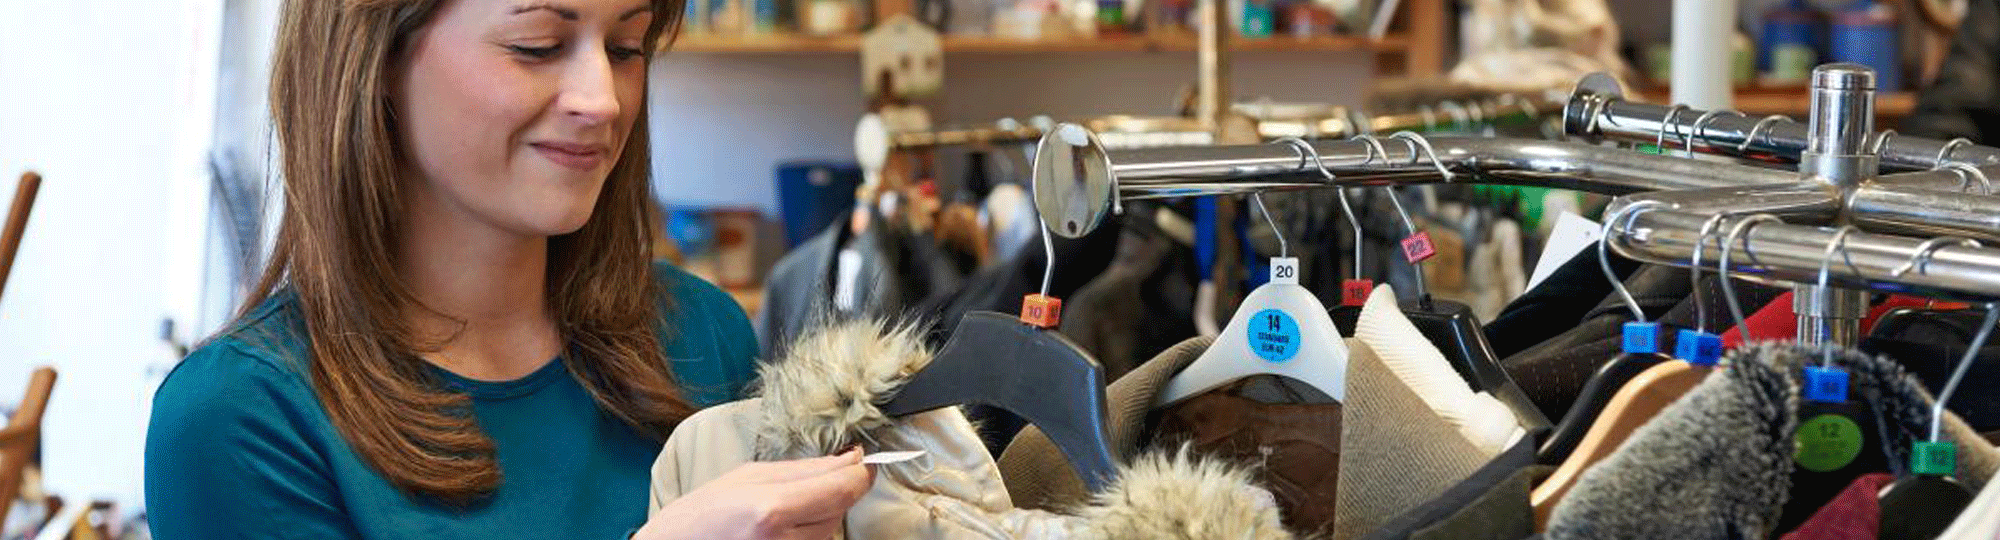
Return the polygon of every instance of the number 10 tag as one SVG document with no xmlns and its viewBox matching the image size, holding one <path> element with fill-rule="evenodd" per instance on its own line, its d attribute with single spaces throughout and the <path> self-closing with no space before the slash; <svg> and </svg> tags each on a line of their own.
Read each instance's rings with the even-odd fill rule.
<svg viewBox="0 0 2000 540">
<path fill-rule="evenodd" d="M 1272 257 L 1270 261 L 1270 277 L 1269 282 L 1274 284 L 1297 285 L 1299 281 L 1298 271 L 1299 259 L 1291 257 Z"/>
</svg>

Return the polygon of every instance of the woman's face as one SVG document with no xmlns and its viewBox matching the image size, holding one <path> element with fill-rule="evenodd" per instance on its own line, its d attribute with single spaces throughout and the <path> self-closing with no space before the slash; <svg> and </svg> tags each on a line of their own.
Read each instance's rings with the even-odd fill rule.
<svg viewBox="0 0 2000 540">
<path fill-rule="evenodd" d="M 427 25 L 410 38 L 410 48 L 396 69 L 391 97 L 406 162 L 413 170 L 406 182 L 415 212 L 449 212 L 512 234 L 550 236 L 576 231 L 588 220 L 602 186 L 620 155 L 642 104 L 646 76 L 644 38 L 653 14 L 647 0 L 446 0 Z"/>
</svg>

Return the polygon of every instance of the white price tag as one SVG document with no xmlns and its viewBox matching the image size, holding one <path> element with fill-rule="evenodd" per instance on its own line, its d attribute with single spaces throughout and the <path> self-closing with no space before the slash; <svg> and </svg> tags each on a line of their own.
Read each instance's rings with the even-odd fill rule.
<svg viewBox="0 0 2000 540">
<path fill-rule="evenodd" d="M 1275 257 L 1270 259 L 1270 277 L 1269 282 L 1274 284 L 1295 285 L 1299 284 L 1299 259 L 1291 257 Z"/>
<path fill-rule="evenodd" d="M 881 452 L 864 456 L 862 462 L 863 464 L 876 465 L 881 465 L 897 463 L 911 460 L 924 455 L 927 451 L 918 450 L 914 451 L 899 451 Z"/>
</svg>

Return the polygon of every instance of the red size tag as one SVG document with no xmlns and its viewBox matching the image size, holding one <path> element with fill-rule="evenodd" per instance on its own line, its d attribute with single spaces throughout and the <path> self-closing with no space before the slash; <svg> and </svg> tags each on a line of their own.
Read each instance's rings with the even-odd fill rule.
<svg viewBox="0 0 2000 540">
<path fill-rule="evenodd" d="M 1419 232 L 1414 235 L 1406 238 L 1400 242 L 1407 260 L 1413 264 L 1419 263 L 1437 254 L 1435 248 L 1427 232 Z"/>
<path fill-rule="evenodd" d="M 1042 328 L 1054 328 L 1059 324 L 1062 301 L 1058 298 L 1039 294 L 1025 295 L 1022 306 L 1020 319 L 1023 323 Z"/>
<path fill-rule="evenodd" d="M 1363 306 L 1374 288 L 1373 280 L 1361 279 L 1345 279 L 1342 284 L 1342 296 L 1341 305 L 1348 306 Z"/>
</svg>

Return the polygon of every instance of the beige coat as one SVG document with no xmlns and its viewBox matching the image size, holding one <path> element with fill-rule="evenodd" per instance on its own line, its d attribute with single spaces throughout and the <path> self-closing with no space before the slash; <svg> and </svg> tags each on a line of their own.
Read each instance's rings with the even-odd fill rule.
<svg viewBox="0 0 2000 540">
<path fill-rule="evenodd" d="M 1281 525 L 1271 495 L 1253 485 L 1246 470 L 1176 452 L 1147 453 L 1124 464 L 1114 485 L 1089 500 L 1051 511 L 1015 508 L 996 468 L 969 421 L 956 409 L 942 409 L 902 418 L 888 418 L 877 408 L 905 378 L 928 362 L 933 354 L 908 330 L 884 330 L 877 322 L 847 323 L 800 339 L 781 360 L 764 367 L 758 397 L 704 410 L 687 419 L 673 433 L 653 468 L 652 510 L 746 462 L 829 455 L 858 442 L 869 451 L 926 450 L 924 457 L 878 468 L 876 484 L 847 515 L 843 538 L 1014 539 L 1210 539 L 1253 540 L 1293 538 Z"/>
</svg>

